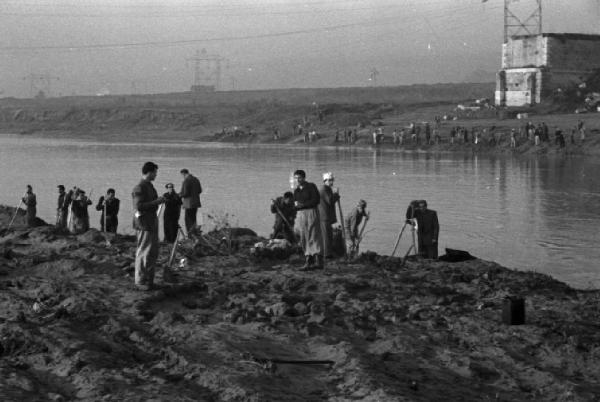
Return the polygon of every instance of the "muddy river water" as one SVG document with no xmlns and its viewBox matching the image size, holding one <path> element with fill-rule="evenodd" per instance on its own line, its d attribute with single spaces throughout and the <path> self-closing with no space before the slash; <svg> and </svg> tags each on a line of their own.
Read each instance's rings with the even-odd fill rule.
<svg viewBox="0 0 600 402">
<path fill-rule="evenodd" d="M 209 214 L 234 225 L 249 227 L 266 236 L 270 233 L 273 217 L 269 210 L 270 200 L 289 189 L 289 173 L 298 168 L 306 170 L 308 180 L 321 184 L 321 172 L 333 171 L 341 194 L 343 211 L 348 213 L 360 198 L 367 200 L 371 215 L 362 249 L 387 254 L 391 253 L 407 205 L 413 199 L 426 199 L 431 209 L 437 210 L 440 222 L 440 255 L 445 247 L 468 250 L 474 255 L 514 268 L 548 273 L 577 287 L 600 287 L 600 160 L 565 157 L 501 157 L 468 155 L 430 155 L 371 149 L 247 146 L 195 143 L 109 143 L 12 135 L 2 135 L 0 139 L 0 204 L 16 205 L 27 184 L 31 184 L 38 198 L 38 216 L 53 223 L 58 183 L 68 188 L 77 185 L 92 194 L 94 204 L 108 187 L 113 187 L 122 201 L 119 232 L 131 233 L 131 188 L 139 181 L 141 165 L 148 160 L 154 160 L 160 168 L 155 184 L 160 193 L 167 182 L 174 182 L 177 189 L 181 181 L 179 170 L 185 167 L 200 178 L 204 189 L 202 197 L 204 222 Z M 90 208 L 92 226 L 99 227 L 99 213 Z M 403 255 L 409 243 L 406 235 L 399 248 Z"/>
</svg>

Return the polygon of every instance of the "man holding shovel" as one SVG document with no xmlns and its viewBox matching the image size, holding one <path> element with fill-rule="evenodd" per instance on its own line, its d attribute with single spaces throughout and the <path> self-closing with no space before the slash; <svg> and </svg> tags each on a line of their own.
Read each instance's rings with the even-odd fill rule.
<svg viewBox="0 0 600 402">
<path fill-rule="evenodd" d="M 120 200 L 115 197 L 115 189 L 109 188 L 106 193 L 106 197 L 101 196 L 96 207 L 96 211 L 102 211 L 100 222 L 101 227 L 101 231 L 105 232 L 115 233 L 117 232 L 118 220 L 118 215 L 120 204 Z"/>
<path fill-rule="evenodd" d="M 322 237 L 323 237 L 323 246 L 325 258 L 333 258 L 333 230 L 332 225 L 337 222 L 336 215 L 336 204 L 340 198 L 337 189 L 333 189 L 334 177 L 330 171 L 323 174 L 323 185 L 319 189 L 320 199 L 319 208 L 319 213 Z"/>
<path fill-rule="evenodd" d="M 293 229 L 296 216 L 296 210 L 294 206 L 294 197 L 293 193 L 288 191 L 289 192 L 284 193 L 283 197 L 278 197 L 272 201 L 270 209 L 273 214 L 275 214 L 275 221 L 271 238 L 274 239 L 283 238 L 288 240 L 291 244 L 295 244 L 295 235 Z"/>
<path fill-rule="evenodd" d="M 346 216 L 345 220 L 346 236 L 347 236 L 346 240 L 349 257 L 353 257 L 358 251 L 358 247 L 362 233 L 359 234 L 359 227 L 364 217 L 367 221 L 370 217 L 366 211 L 367 204 L 365 200 L 360 200 L 355 208 Z"/>
</svg>

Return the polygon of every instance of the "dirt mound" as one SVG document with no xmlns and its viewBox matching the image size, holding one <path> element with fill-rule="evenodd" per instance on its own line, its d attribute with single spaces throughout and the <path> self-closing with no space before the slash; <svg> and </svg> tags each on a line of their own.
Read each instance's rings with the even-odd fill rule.
<svg viewBox="0 0 600 402">
<path fill-rule="evenodd" d="M 108 245 L 96 231 L 77 237 L 54 232 L 48 227 L 29 230 L 18 229 L 0 238 L 0 376 L 0 393 L 6 401 L 37 400 L 270 400 L 274 401 L 337 400 L 423 401 L 438 400 L 488 400 L 587 401 L 598 396 L 600 335 L 596 307 L 600 292 L 574 290 L 550 277 L 530 272 L 519 272 L 477 259 L 457 263 L 414 260 L 402 265 L 402 260 L 366 253 L 354 262 L 328 261 L 325 270 L 300 272 L 301 258 L 256 264 L 249 259 L 245 248 L 199 257 L 177 271 L 178 283 L 164 283 L 161 276 L 171 248 L 161 245 L 157 271 L 158 289 L 146 293 L 133 290 L 132 265 L 135 252 L 135 238 L 116 236 Z M 506 296 L 525 296 L 526 326 L 507 326 L 501 322 L 502 308 Z"/>
</svg>

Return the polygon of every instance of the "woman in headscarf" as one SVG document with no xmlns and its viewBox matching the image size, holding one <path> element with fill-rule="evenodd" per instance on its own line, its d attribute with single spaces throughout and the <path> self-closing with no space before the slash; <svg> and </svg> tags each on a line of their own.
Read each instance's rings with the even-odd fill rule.
<svg viewBox="0 0 600 402">
<path fill-rule="evenodd" d="M 70 203 L 70 208 L 71 218 L 69 221 L 69 231 L 74 234 L 80 234 L 85 232 L 90 229 L 88 206 L 92 204 L 92 201 L 87 198 L 84 191 L 80 189 L 76 189 Z"/>
</svg>

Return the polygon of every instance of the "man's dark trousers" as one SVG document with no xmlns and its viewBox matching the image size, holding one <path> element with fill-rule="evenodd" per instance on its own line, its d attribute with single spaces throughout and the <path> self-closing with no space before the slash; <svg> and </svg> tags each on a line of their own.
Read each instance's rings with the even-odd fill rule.
<svg viewBox="0 0 600 402">
<path fill-rule="evenodd" d="M 197 212 L 198 208 L 186 208 L 184 217 L 186 230 L 188 233 L 196 227 L 197 223 Z"/>
</svg>

